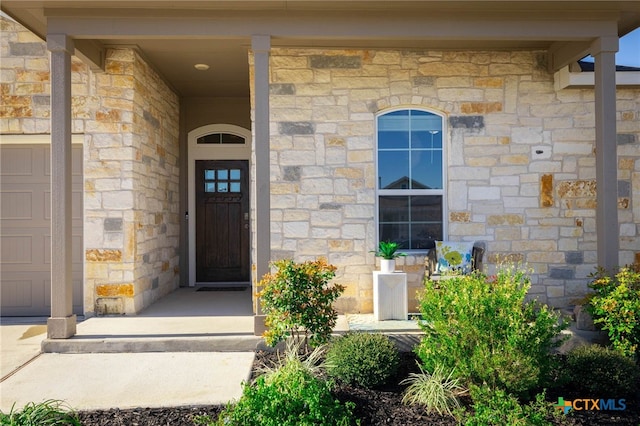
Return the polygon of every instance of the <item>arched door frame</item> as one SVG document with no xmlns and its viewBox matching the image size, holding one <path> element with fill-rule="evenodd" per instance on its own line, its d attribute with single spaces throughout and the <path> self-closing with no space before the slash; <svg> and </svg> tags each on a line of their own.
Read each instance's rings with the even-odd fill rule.
<svg viewBox="0 0 640 426">
<path fill-rule="evenodd" d="M 196 219 L 195 214 L 196 208 L 195 201 L 195 166 L 197 160 L 249 160 L 249 167 L 251 171 L 251 131 L 235 125 L 227 124 L 210 124 L 194 129 L 188 133 L 188 206 L 189 218 L 188 222 L 189 282 L 190 287 L 195 286 L 196 280 Z M 227 133 L 240 136 L 245 139 L 245 144 L 197 144 L 198 138 L 215 133 Z"/>
</svg>

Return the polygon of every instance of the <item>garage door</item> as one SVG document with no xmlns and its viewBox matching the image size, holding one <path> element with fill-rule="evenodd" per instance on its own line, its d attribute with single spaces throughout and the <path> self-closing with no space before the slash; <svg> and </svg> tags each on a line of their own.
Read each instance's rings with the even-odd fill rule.
<svg viewBox="0 0 640 426">
<path fill-rule="evenodd" d="M 2 316 L 50 316 L 51 285 L 50 268 L 51 259 L 50 204 L 50 148 L 48 144 L 15 143 L 15 138 L 9 144 L 4 136 L 0 147 L 0 303 Z M 83 269 L 82 254 L 83 248 L 82 225 L 82 144 L 73 144 L 73 276 L 74 292 L 73 297 L 74 313 L 82 314 L 82 285 Z M 20 136 L 28 139 L 43 140 L 32 136 Z"/>
</svg>

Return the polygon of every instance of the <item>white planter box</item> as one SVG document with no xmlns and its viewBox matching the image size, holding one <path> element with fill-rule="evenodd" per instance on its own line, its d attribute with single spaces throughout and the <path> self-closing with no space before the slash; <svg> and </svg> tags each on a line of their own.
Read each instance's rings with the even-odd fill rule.
<svg viewBox="0 0 640 426">
<path fill-rule="evenodd" d="M 407 274 L 400 272 L 392 272 L 388 273 L 375 271 L 373 272 L 374 302 L 373 307 L 375 320 L 379 321 L 392 319 L 399 320 L 408 320 L 407 281 Z"/>
</svg>

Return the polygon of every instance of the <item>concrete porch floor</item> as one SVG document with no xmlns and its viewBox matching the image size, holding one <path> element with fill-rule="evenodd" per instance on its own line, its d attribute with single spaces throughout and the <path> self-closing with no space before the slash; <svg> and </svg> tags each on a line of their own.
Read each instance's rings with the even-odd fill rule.
<svg viewBox="0 0 640 426">
<path fill-rule="evenodd" d="M 254 351 L 262 342 L 262 337 L 254 335 L 254 321 L 251 290 L 237 291 L 197 291 L 197 287 L 180 288 L 161 299 L 136 316 L 108 316 L 92 317 L 78 323 L 76 336 L 65 340 L 43 339 L 42 351 L 46 353 L 109 353 L 132 352 L 195 352 Z M 372 314 L 348 314 L 339 316 L 334 332 L 341 333 L 354 330 L 409 334 L 420 332 L 416 322 L 395 320 L 375 321 Z"/>
</svg>

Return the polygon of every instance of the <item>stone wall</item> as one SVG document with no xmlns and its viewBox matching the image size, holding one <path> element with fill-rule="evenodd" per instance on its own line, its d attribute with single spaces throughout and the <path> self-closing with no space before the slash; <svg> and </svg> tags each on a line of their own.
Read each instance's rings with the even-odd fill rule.
<svg viewBox="0 0 640 426">
<path fill-rule="evenodd" d="M 271 158 L 272 258 L 291 257 L 300 260 L 324 256 L 339 268 L 337 279 L 348 287 L 338 306 L 345 311 L 372 312 L 372 271 L 376 261 L 369 251 L 375 249 L 375 115 L 391 107 L 422 107 L 442 112 L 449 118 L 446 139 L 448 240 L 482 240 L 486 243 L 485 268 L 491 274 L 502 260 L 524 262 L 533 270 L 531 296 L 557 306 L 568 305 L 585 293 L 589 275 L 596 265 L 594 119 L 594 93 L 592 89 L 554 90 L 553 76 L 547 72 L 544 51 L 492 52 L 406 52 L 394 51 L 273 49 L 271 53 Z M 638 260 L 640 250 L 640 90 L 618 90 L 619 211 L 621 234 L 621 264 Z M 410 311 L 415 310 L 415 291 L 420 288 L 424 256 L 416 255 L 403 258 L 410 285 Z"/>
<path fill-rule="evenodd" d="M 135 313 L 178 286 L 179 234 L 179 196 L 178 139 L 179 99 L 153 70 L 132 49 L 109 49 L 107 53 L 105 73 L 93 73 L 78 59 L 72 57 L 72 131 L 84 135 L 84 245 L 85 253 L 84 276 L 84 313 Z M 2 60 L 0 67 L 1 79 L 0 134 L 48 134 L 50 130 L 50 80 L 48 54 L 45 43 L 20 25 L 2 18 L 0 22 L 2 30 L 1 46 Z"/>
</svg>

